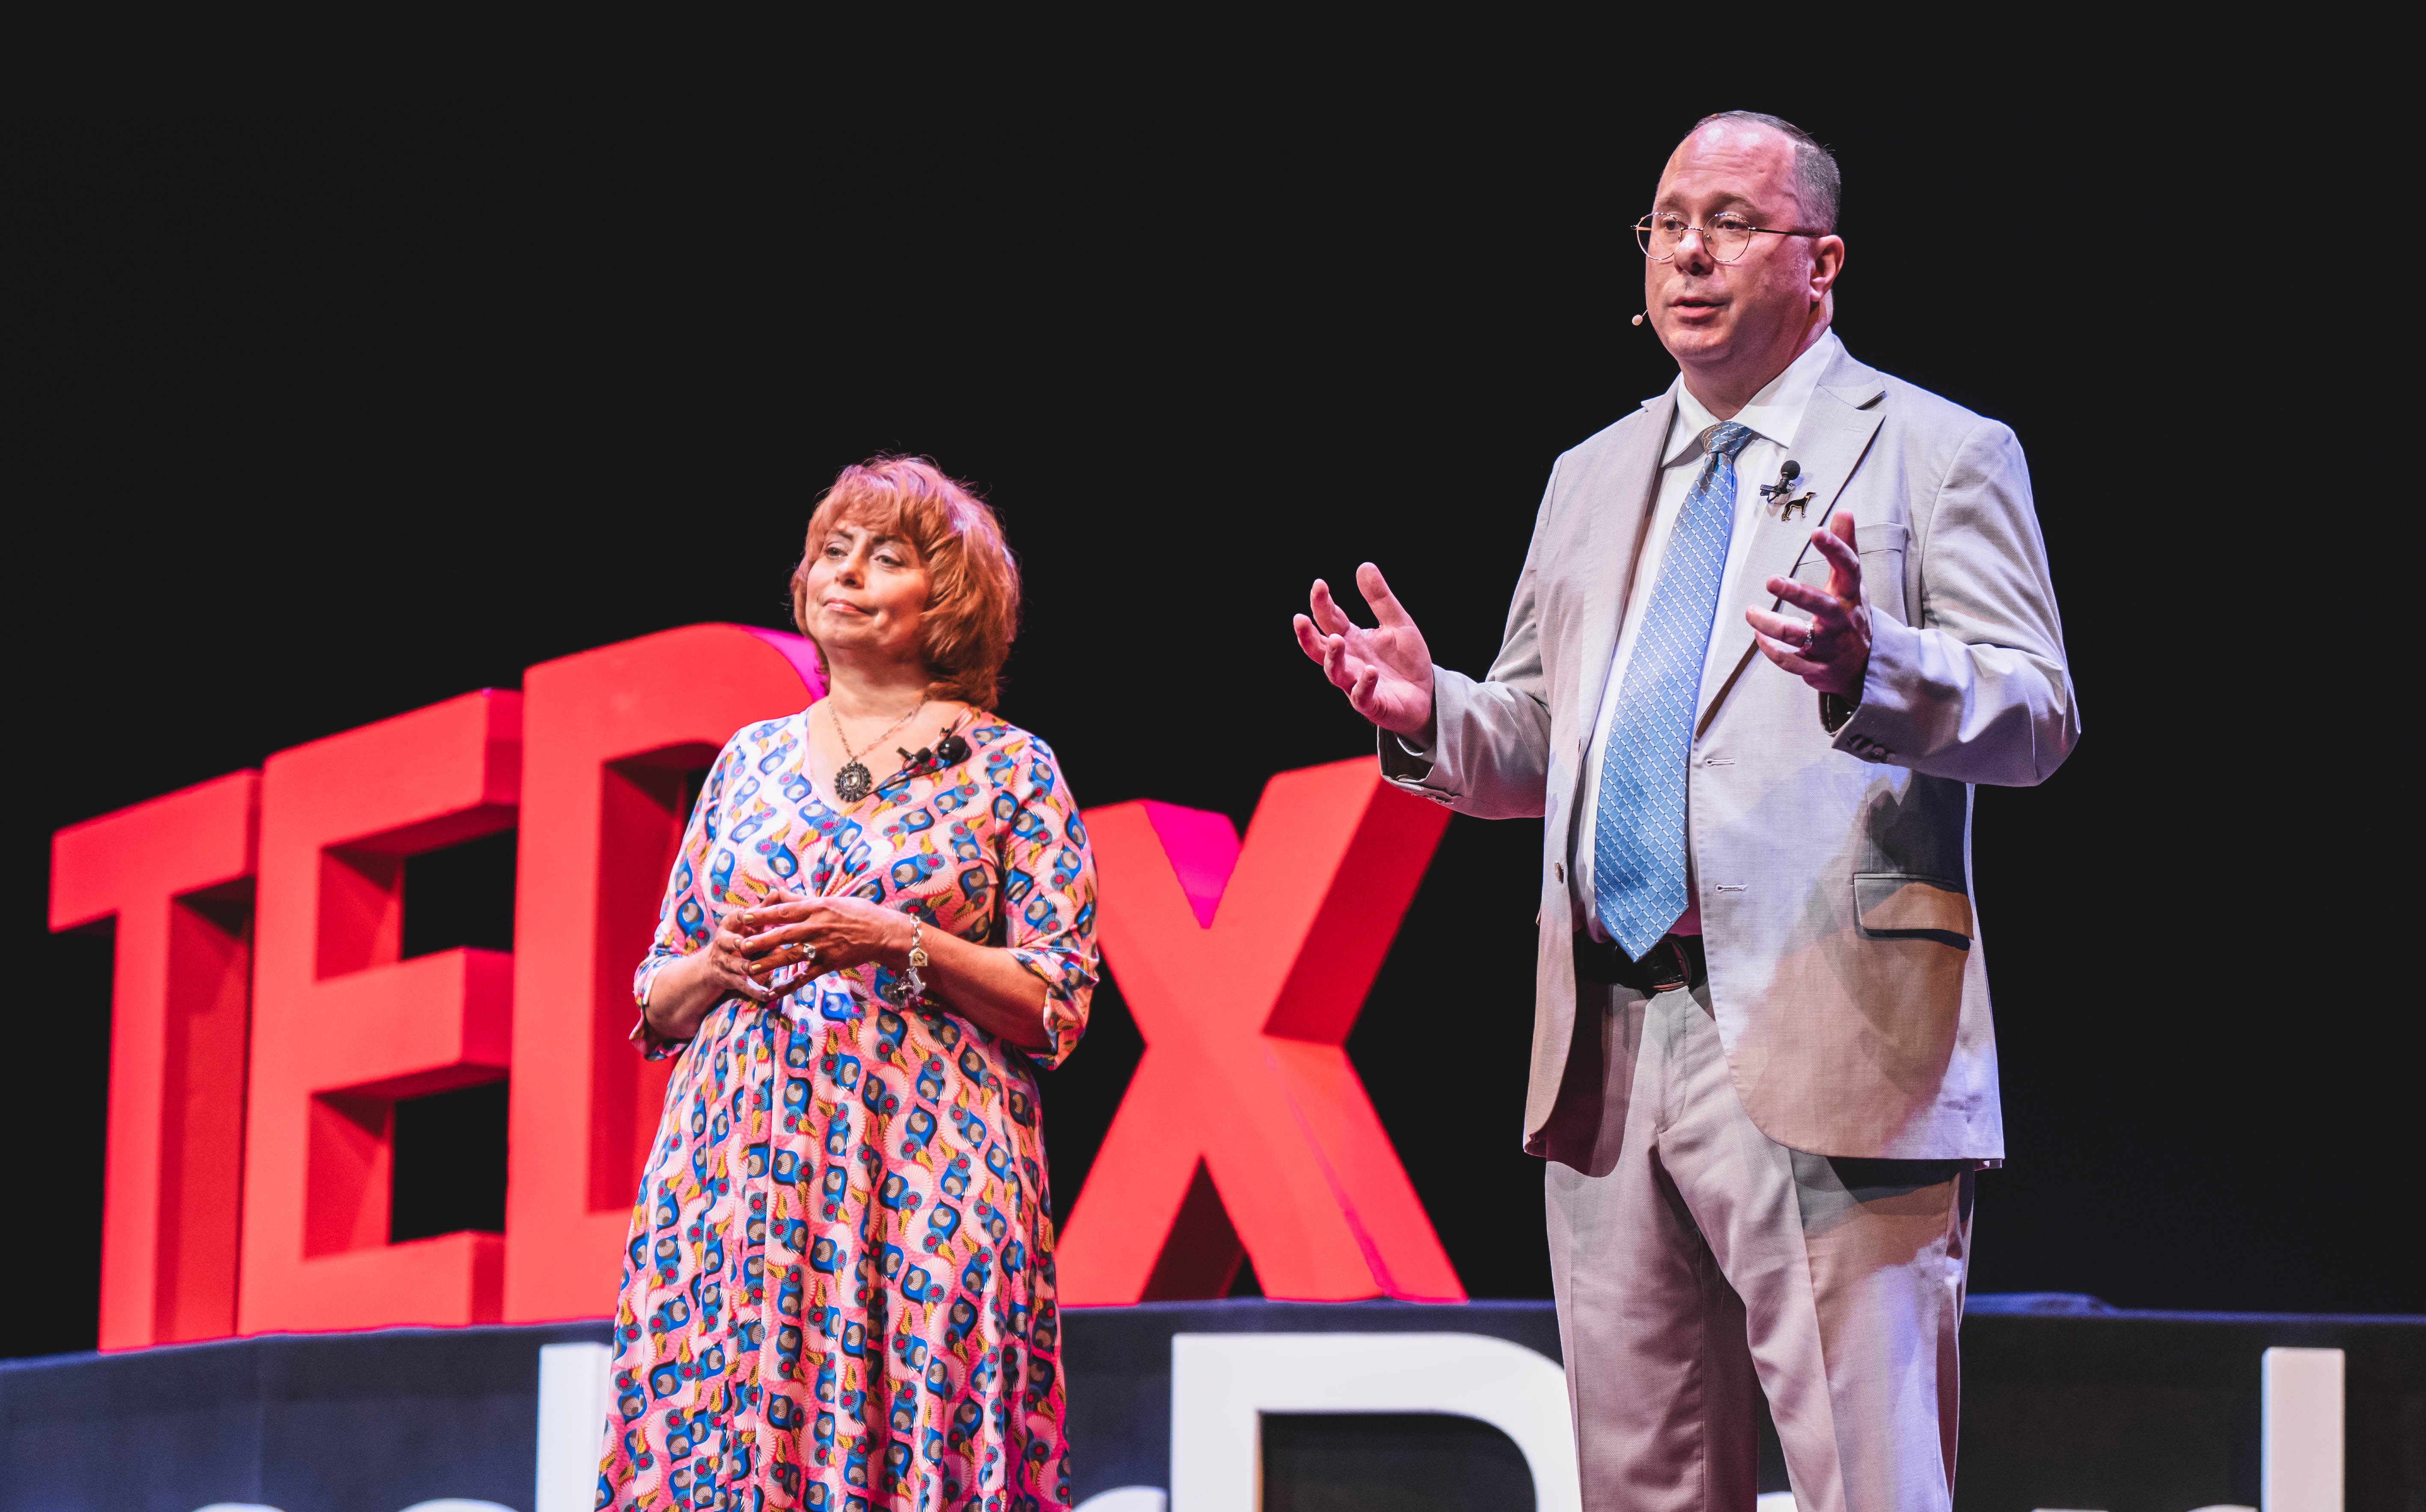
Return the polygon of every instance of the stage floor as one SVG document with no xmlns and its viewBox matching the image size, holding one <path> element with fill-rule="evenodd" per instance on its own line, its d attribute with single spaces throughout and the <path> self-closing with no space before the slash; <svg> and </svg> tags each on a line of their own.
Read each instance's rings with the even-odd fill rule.
<svg viewBox="0 0 2426 1512">
<path fill-rule="evenodd" d="M 144 1351 L 0 1362 L 0 1512 L 191 1512 L 213 1504 L 254 1504 L 291 1512 L 391 1512 L 449 1497 L 534 1512 L 534 1488 L 541 1433 L 541 1348 L 606 1341 L 600 1323 L 265 1337 Z M 2343 1350 L 2348 1507 L 2426 1506 L 2426 1319 L 2100 1311 L 2082 1299 L 1976 1296 L 1961 1334 L 1965 1374 L 1958 1507 L 1991 1512 L 2055 1506 L 2162 1512 L 2259 1501 L 2261 1355 L 2270 1346 Z M 1174 1334 L 1469 1334 L 1507 1341 L 1556 1362 L 1560 1351 L 1553 1310 L 1542 1302 L 1310 1304 L 1240 1300 L 1072 1311 L 1064 1315 L 1063 1352 L 1079 1501 L 1120 1486 L 1170 1486 Z M 1487 1508 L 1534 1505 L 1525 1457 L 1505 1433 L 1469 1419 L 1348 1412 L 1265 1417 L 1261 1437 L 1266 1508 Z M 1764 1446 L 1764 1490 L 1786 1488 L 1771 1442 Z"/>
</svg>

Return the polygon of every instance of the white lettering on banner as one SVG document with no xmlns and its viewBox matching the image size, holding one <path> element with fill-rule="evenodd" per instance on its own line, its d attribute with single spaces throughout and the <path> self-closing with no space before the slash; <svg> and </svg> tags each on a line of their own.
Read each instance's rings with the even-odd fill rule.
<svg viewBox="0 0 2426 1512">
<path fill-rule="evenodd" d="M 2260 1503 L 2267 1512 L 2344 1512 L 2344 1352 L 2337 1349 L 2269 1347 L 2262 1356 L 2263 1415 Z"/>
<path fill-rule="evenodd" d="M 1176 1334 L 1173 1340 L 1172 1490 L 1138 1486 L 1107 1489 L 1082 1504 L 1076 1512 L 1256 1512 L 1261 1483 L 1261 1416 L 1266 1413 L 1434 1412 L 1476 1418 L 1504 1431 L 1525 1455 L 1541 1512 L 1577 1512 L 1581 1495 L 1562 1370 L 1544 1356 L 1495 1337 L 1459 1333 L 1342 1334 Z M 2262 1360 L 2262 1502 L 2268 1512 L 2343 1512 L 2344 1353 L 2334 1349 L 2269 1348 Z M 562 1343 L 541 1347 L 535 1512 L 591 1512 L 605 1429 L 612 1413 L 611 1350 L 602 1343 Z M 452 1500 L 422 1503 L 403 1512 L 510 1512 L 492 1503 Z M 1795 1512 L 1790 1491 L 1761 1494 L 1756 1512 Z M 218 1503 L 196 1512 L 280 1512 L 260 1504 Z M 2215 1504 L 2194 1512 L 2256 1512 L 2238 1504 Z"/>
<path fill-rule="evenodd" d="M 515 1512 L 515 1510 L 495 1503 L 480 1500 L 445 1498 L 421 1502 L 406 1508 L 401 1512 Z M 195 1512 L 282 1512 L 278 1508 L 260 1504 L 214 1503 L 199 1508 Z"/>
<path fill-rule="evenodd" d="M 544 1345 L 539 1351 L 540 1388 L 533 1512 L 592 1512 L 606 1429 L 613 1407 L 611 1387 L 611 1350 L 605 1343 L 573 1343 Z"/>
<path fill-rule="evenodd" d="M 1265 1413 L 1377 1412 L 1440 1413 L 1475 1418 L 1504 1431 L 1523 1454 L 1532 1477 L 1539 1512 L 1581 1512 L 1577 1454 L 1562 1369 L 1530 1349 L 1493 1337 L 1463 1333 L 1178 1334 L 1173 1338 L 1172 1512 L 1258 1512 L 1262 1474 L 1260 1418 Z"/>
</svg>

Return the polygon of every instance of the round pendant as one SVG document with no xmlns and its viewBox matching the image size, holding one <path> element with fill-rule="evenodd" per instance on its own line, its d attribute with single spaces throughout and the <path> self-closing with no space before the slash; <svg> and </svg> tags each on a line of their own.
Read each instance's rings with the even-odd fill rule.
<svg viewBox="0 0 2426 1512">
<path fill-rule="evenodd" d="M 868 795 L 872 786 L 872 777 L 868 767 L 853 759 L 841 766 L 834 775 L 834 786 L 837 796 L 847 805 L 855 804 Z"/>
</svg>

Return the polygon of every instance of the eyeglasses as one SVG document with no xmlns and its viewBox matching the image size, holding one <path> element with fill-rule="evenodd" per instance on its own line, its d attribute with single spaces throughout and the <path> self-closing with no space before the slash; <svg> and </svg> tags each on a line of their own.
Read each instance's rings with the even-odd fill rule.
<svg viewBox="0 0 2426 1512">
<path fill-rule="evenodd" d="M 1777 230 L 1756 227 L 1740 215 L 1726 211 L 1713 217 L 1706 227 L 1690 225 L 1682 215 L 1673 212 L 1653 212 L 1637 222 L 1638 240 L 1646 257 L 1656 262 L 1668 263 L 1679 252 L 1687 233 L 1699 233 L 1709 258 L 1721 265 L 1733 265 L 1744 255 L 1755 235 L 1820 236 L 1829 233 L 1805 230 Z"/>
</svg>

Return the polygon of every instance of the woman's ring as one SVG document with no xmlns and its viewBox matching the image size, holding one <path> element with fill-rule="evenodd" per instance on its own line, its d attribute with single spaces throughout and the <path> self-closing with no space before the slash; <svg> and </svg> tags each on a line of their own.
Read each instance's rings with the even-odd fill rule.
<svg viewBox="0 0 2426 1512">
<path fill-rule="evenodd" d="M 1815 648 L 1820 628 L 1816 619 L 1806 622 L 1804 641 L 1802 649 L 1807 654 Z"/>
</svg>

